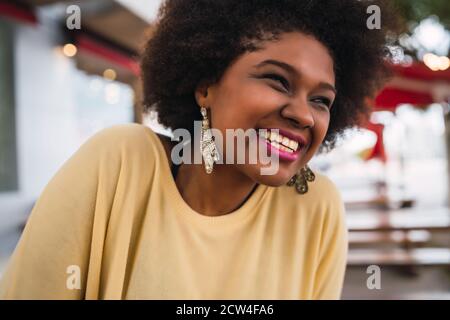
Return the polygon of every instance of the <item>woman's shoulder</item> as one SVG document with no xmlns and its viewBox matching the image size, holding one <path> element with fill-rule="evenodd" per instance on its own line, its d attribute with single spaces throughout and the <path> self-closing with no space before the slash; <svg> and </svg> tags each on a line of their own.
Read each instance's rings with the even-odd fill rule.
<svg viewBox="0 0 450 320">
<path fill-rule="evenodd" d="M 97 157 L 102 163 L 106 161 L 111 164 L 115 163 L 120 166 L 127 164 L 134 166 L 144 165 L 148 169 L 152 163 L 165 159 L 159 155 L 167 150 L 170 137 L 165 137 L 157 133 L 147 126 L 142 124 L 134 123 L 127 123 L 125 124 L 118 124 L 102 129 L 89 138 L 80 149 L 78 153 L 84 154 L 91 159 Z"/>
<path fill-rule="evenodd" d="M 278 196 L 283 197 L 285 201 L 294 202 L 303 206 L 308 205 L 308 206 L 315 205 L 322 203 L 328 203 L 332 204 L 341 202 L 341 194 L 337 186 L 329 177 L 322 173 L 314 170 L 315 180 L 311 182 L 307 182 L 308 186 L 308 191 L 304 194 L 299 194 L 295 189 L 295 187 L 285 185 L 281 187 L 278 187 L 279 191 Z"/>
<path fill-rule="evenodd" d="M 311 193 L 310 196 L 320 201 L 327 201 L 331 203 L 337 204 L 341 204 L 342 200 L 341 193 L 334 181 L 332 180 L 326 175 L 320 172 L 315 172 L 315 180 L 309 184 L 309 189 Z"/>
<path fill-rule="evenodd" d="M 124 149 L 127 151 L 139 151 L 140 154 L 153 151 L 159 151 L 161 145 L 165 148 L 166 141 L 170 141 L 170 138 L 157 133 L 147 126 L 142 124 L 134 123 L 127 123 L 125 124 L 118 124 L 103 129 L 99 131 L 90 138 L 88 142 L 94 143 L 106 150 L 107 149 L 119 150 Z"/>
<path fill-rule="evenodd" d="M 345 212 L 345 208 L 341 193 L 337 186 L 329 177 L 322 173 L 314 171 L 316 179 L 312 182 L 308 182 L 308 192 L 304 194 L 298 194 L 294 187 L 290 187 L 286 185 L 276 188 L 274 194 L 276 198 L 269 199 L 272 203 L 276 204 L 275 211 L 280 211 L 284 213 L 277 216 L 292 224 L 296 224 L 301 228 L 305 227 L 313 233 L 321 233 L 321 230 L 331 230 L 335 228 L 344 231 L 346 223 Z"/>
<path fill-rule="evenodd" d="M 281 204 L 288 211 L 295 215 L 299 214 L 304 214 L 309 218 L 314 219 L 316 218 L 323 219 L 325 214 L 328 218 L 333 215 L 337 218 L 344 213 L 344 207 L 341 193 L 336 184 L 329 177 L 322 173 L 315 171 L 315 180 L 312 182 L 308 182 L 308 191 L 304 194 L 298 194 L 294 187 L 285 185 L 277 188 L 275 188 L 274 197 L 278 198 L 276 202 Z"/>
<path fill-rule="evenodd" d="M 102 129 L 93 135 L 92 139 L 93 138 L 107 144 L 111 143 L 112 145 L 129 144 L 133 144 L 133 145 L 151 142 L 156 137 L 156 133 L 151 129 L 149 127 L 142 124 L 134 123 L 125 123 L 123 124 L 118 124 Z"/>
</svg>

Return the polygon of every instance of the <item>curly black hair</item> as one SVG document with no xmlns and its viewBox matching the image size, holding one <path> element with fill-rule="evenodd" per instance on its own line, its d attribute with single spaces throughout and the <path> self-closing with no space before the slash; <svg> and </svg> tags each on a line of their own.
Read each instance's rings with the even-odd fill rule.
<svg viewBox="0 0 450 320">
<path fill-rule="evenodd" d="M 201 81 L 213 83 L 219 80 L 229 65 L 243 53 L 258 50 L 261 41 L 274 41 L 284 32 L 299 31 L 313 36 L 327 47 L 333 59 L 338 93 L 331 111 L 329 127 L 321 148 L 330 151 L 335 145 L 336 139 L 345 129 L 353 126 L 370 111 L 366 98 L 372 97 L 389 75 L 389 69 L 385 60 L 391 55 L 386 44 L 386 38 L 390 31 L 396 29 L 396 12 L 385 0 L 166 0 L 161 6 L 153 31 L 143 49 L 141 60 L 141 74 L 143 86 L 143 103 L 146 110 L 157 110 L 159 122 L 172 129 L 185 128 L 192 132 L 194 120 L 201 120 L 200 111 L 195 99 L 194 90 Z M 367 8 L 371 5 L 377 5 L 381 9 L 382 25 L 381 29 L 368 29 L 367 24 L 368 15 Z"/>
</svg>

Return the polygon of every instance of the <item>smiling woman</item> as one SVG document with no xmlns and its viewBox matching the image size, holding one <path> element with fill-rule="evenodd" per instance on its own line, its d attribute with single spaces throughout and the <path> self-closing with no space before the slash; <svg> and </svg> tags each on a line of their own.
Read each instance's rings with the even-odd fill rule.
<svg viewBox="0 0 450 320">
<path fill-rule="evenodd" d="M 201 153 L 206 165 L 185 163 L 176 166 L 173 160 L 174 142 L 139 124 L 116 126 L 102 131 L 89 140 L 61 169 L 44 190 L 32 213 L 0 286 L 0 298 L 148 299 L 336 299 L 340 297 L 346 265 L 347 243 L 344 209 L 340 193 L 326 176 L 311 171 L 306 164 L 322 147 L 331 149 L 337 135 L 367 111 L 364 102 L 381 83 L 385 75 L 385 36 L 390 26 L 389 10 L 382 1 L 214 0 L 168 0 L 163 3 L 153 33 L 142 54 L 142 75 L 145 104 L 158 112 L 160 123 L 174 130 L 185 129 L 194 134 L 188 145 L 189 150 Z M 264 162 L 218 163 L 217 158 L 230 156 L 227 144 L 232 144 L 233 158 L 249 151 L 249 145 L 225 139 L 223 151 L 217 149 L 212 130 L 225 134 L 227 130 L 254 130 L 266 132 L 258 135 L 267 149 L 280 160 L 278 170 L 269 175 L 261 174 Z M 366 28 L 366 7 L 375 4 L 382 7 L 384 26 L 379 31 Z M 78 265 L 81 286 L 77 289 L 67 285 L 66 270 Z M 196 120 L 201 120 L 201 135 L 197 142 L 194 129 Z"/>
</svg>

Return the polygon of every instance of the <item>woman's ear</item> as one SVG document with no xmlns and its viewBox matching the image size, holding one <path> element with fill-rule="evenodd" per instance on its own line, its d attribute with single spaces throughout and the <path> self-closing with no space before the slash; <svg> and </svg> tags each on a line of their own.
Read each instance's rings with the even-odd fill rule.
<svg viewBox="0 0 450 320">
<path fill-rule="evenodd" d="M 202 81 L 196 88 L 195 93 L 195 98 L 199 106 L 208 107 L 210 106 L 211 102 L 210 86 L 206 81 Z"/>
</svg>

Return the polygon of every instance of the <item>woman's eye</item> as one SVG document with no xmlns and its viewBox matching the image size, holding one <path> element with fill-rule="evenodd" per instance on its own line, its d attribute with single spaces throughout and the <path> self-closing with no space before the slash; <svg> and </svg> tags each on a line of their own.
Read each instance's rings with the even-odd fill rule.
<svg viewBox="0 0 450 320">
<path fill-rule="evenodd" d="M 287 92 L 289 89 L 289 82 L 283 77 L 276 74 L 264 74 L 263 77 L 271 79 L 276 81 L 282 84 L 282 85 Z"/>
<path fill-rule="evenodd" d="M 323 97 L 319 97 L 317 98 L 313 98 L 311 101 L 315 103 L 317 103 L 324 106 L 329 109 L 331 106 L 331 100 L 327 98 Z"/>
</svg>

